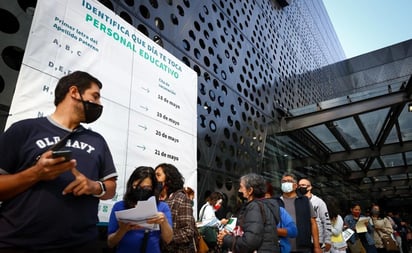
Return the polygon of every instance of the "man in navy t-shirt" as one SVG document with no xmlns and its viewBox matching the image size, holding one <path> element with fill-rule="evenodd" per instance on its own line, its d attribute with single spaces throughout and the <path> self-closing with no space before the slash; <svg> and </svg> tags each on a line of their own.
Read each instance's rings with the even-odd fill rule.
<svg viewBox="0 0 412 253">
<path fill-rule="evenodd" d="M 55 112 L 47 117 L 23 120 L 14 124 L 0 136 L 0 199 L 2 203 L 0 209 L 0 253 L 5 252 L 95 252 L 97 248 L 98 199 L 111 199 L 115 194 L 117 174 L 108 145 L 101 135 L 81 126 L 81 122 L 90 123 L 98 119 L 101 114 L 100 96 L 101 82 L 86 72 L 76 71 L 60 79 L 55 90 Z M 64 155 L 53 154 L 53 151 L 69 151 Z"/>
</svg>

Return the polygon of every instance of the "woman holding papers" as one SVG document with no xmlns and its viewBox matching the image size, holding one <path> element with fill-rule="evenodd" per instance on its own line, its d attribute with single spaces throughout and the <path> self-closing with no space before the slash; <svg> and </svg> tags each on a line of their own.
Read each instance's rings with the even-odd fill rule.
<svg viewBox="0 0 412 253">
<path fill-rule="evenodd" d="M 361 215 L 361 206 L 357 203 L 353 203 L 350 208 L 351 214 L 345 215 L 344 222 L 345 228 L 350 228 L 356 232 L 349 238 L 348 243 L 351 253 L 364 253 L 366 250 L 366 253 L 377 253 L 373 237 L 374 229 L 369 217 L 364 217 L 366 216 Z"/>
<path fill-rule="evenodd" d="M 220 220 L 216 217 L 215 212 L 221 207 L 223 195 L 218 192 L 213 192 L 207 199 L 206 203 L 201 207 L 199 214 L 199 221 L 197 224 L 199 228 L 200 233 L 208 245 L 209 248 L 212 249 L 216 247 L 217 243 L 217 239 L 218 227 L 222 226 L 227 224 L 228 220 L 224 218 Z"/>
<path fill-rule="evenodd" d="M 184 178 L 175 166 L 171 164 L 163 163 L 157 166 L 155 170 L 157 181 L 161 184 L 162 188 L 166 193 L 164 196 L 166 202 L 171 209 L 173 222 L 173 240 L 169 245 L 162 244 L 162 252 L 167 253 L 194 253 L 196 249 L 195 244 L 195 238 L 197 238 L 198 234 L 195 223 L 191 201 L 187 196 L 184 190 Z"/>
<path fill-rule="evenodd" d="M 160 253 L 160 242 L 170 243 L 173 236 L 171 212 L 167 204 L 163 202 L 159 202 L 157 194 L 155 194 L 155 186 L 156 182 L 155 175 L 153 168 L 141 166 L 135 169 L 128 180 L 125 194 L 122 201 L 117 202 L 113 207 L 110 217 L 108 228 L 108 246 L 112 248 L 115 247 L 117 253 L 139 252 L 144 253 Z M 145 224 L 157 224 L 160 229 L 149 229 L 137 224 L 139 222 L 127 222 L 117 221 L 116 212 L 135 208 L 139 201 L 147 201 L 151 196 L 155 196 L 157 204 L 157 213 L 145 220 Z"/>
</svg>

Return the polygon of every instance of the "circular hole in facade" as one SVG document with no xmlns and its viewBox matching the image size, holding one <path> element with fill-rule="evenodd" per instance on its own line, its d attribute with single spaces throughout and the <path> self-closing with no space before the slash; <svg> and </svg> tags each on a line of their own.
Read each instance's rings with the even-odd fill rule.
<svg viewBox="0 0 412 253">
<path fill-rule="evenodd" d="M 195 42 L 196 38 L 195 33 L 191 30 L 189 32 L 189 37 L 193 39 Z"/>
<path fill-rule="evenodd" d="M 238 131 L 240 131 L 241 126 L 238 120 L 235 121 L 235 126 Z"/>
<path fill-rule="evenodd" d="M 224 86 L 222 86 L 221 89 L 221 90 L 227 97 L 227 88 Z"/>
<path fill-rule="evenodd" d="M 155 25 L 158 29 L 163 30 L 164 30 L 164 24 L 162 20 L 160 18 L 156 17 L 155 20 Z"/>
<path fill-rule="evenodd" d="M 205 20 L 204 16 L 200 13 L 199 16 L 199 18 L 204 24 Z"/>
<path fill-rule="evenodd" d="M 200 52 L 196 47 L 194 50 L 194 55 L 196 59 L 199 59 L 201 57 Z"/>
<path fill-rule="evenodd" d="M 230 156 L 233 156 L 231 157 L 235 156 L 235 147 L 232 145 L 230 145 L 229 148 L 229 152 Z"/>
<path fill-rule="evenodd" d="M 125 3 L 129 6 L 134 6 L 134 0 L 124 0 Z"/>
<path fill-rule="evenodd" d="M 200 85 L 199 90 L 202 95 L 205 95 L 206 93 L 206 89 L 204 84 L 202 83 L 200 83 Z"/>
<path fill-rule="evenodd" d="M 232 167 L 232 163 L 230 159 L 226 159 L 225 162 L 225 169 L 228 171 L 230 171 Z"/>
<path fill-rule="evenodd" d="M 210 61 L 208 57 L 206 55 L 204 58 L 204 62 L 207 67 L 211 66 L 210 65 Z"/>
<path fill-rule="evenodd" d="M 139 8 L 140 13 L 142 16 L 143 17 L 146 19 L 150 18 L 150 13 L 147 7 L 143 5 L 140 5 Z"/>
<path fill-rule="evenodd" d="M 204 141 L 207 147 L 211 147 L 212 145 L 212 138 L 208 135 L 207 134 L 204 138 Z"/>
<path fill-rule="evenodd" d="M 5 82 L 2 76 L 0 76 L 0 93 L 4 91 L 5 86 Z"/>
<path fill-rule="evenodd" d="M 222 70 L 221 72 L 221 76 L 223 80 L 226 80 L 227 78 L 226 72 Z"/>
<path fill-rule="evenodd" d="M 230 191 L 232 189 L 233 183 L 232 179 L 230 178 L 226 178 L 225 181 L 225 186 L 228 191 Z"/>
<path fill-rule="evenodd" d="M 200 76 L 201 75 L 201 71 L 199 66 L 195 65 L 194 65 L 193 69 L 197 74 L 197 76 Z"/>
<path fill-rule="evenodd" d="M 221 107 L 225 106 L 224 105 L 224 100 L 222 96 L 218 96 L 218 102 Z"/>
<path fill-rule="evenodd" d="M 152 7 L 154 8 L 158 8 L 158 1 L 156 0 L 150 0 L 149 2 Z"/>
<path fill-rule="evenodd" d="M 217 187 L 220 188 L 224 187 L 223 186 L 223 180 L 222 176 L 218 175 L 217 174 L 215 182 Z"/>
<path fill-rule="evenodd" d="M 6 10 L 2 9 L 0 9 L 0 31 L 5 33 L 12 34 L 17 32 L 18 31 L 20 26 L 18 20 L 13 14 Z"/>
<path fill-rule="evenodd" d="M 179 15 L 184 16 L 184 10 L 179 4 L 177 7 Z"/>
<path fill-rule="evenodd" d="M 132 25 L 133 25 L 133 22 L 131 17 L 128 13 L 124 12 L 121 12 L 120 15 L 120 17 L 128 23 Z"/>
<path fill-rule="evenodd" d="M 200 24 L 196 21 L 195 20 L 194 25 L 195 29 L 198 31 L 200 31 Z"/>
<path fill-rule="evenodd" d="M 202 126 L 200 127 L 205 128 L 206 127 L 204 122 L 206 121 L 206 117 L 204 115 L 200 115 L 200 121 L 199 126 Z"/>
<path fill-rule="evenodd" d="M 247 117 L 245 112 L 242 112 L 241 116 L 242 114 L 242 119 L 245 123 L 246 121 L 246 119 Z"/>
<path fill-rule="evenodd" d="M 215 163 L 217 168 L 221 169 L 223 165 L 223 163 L 220 157 L 218 156 L 216 156 L 215 159 Z"/>
<path fill-rule="evenodd" d="M 209 73 L 208 72 L 204 72 L 204 79 L 207 81 L 209 81 L 211 78 Z"/>
<path fill-rule="evenodd" d="M 172 24 L 176 25 L 180 24 L 179 23 L 177 16 L 172 13 L 171 16 L 171 20 Z"/>
<path fill-rule="evenodd" d="M 225 153 L 226 151 L 226 143 L 223 141 L 222 140 L 219 144 L 219 148 L 222 153 Z"/>
<path fill-rule="evenodd" d="M 236 115 L 237 112 L 235 106 L 233 105 L 231 105 L 231 108 L 230 106 L 232 114 L 235 115 Z"/>
<path fill-rule="evenodd" d="M 215 101 L 216 97 L 216 95 L 214 91 L 212 90 L 210 90 L 209 93 L 209 97 L 211 101 Z"/>
<path fill-rule="evenodd" d="M 184 0 L 183 2 L 186 7 L 189 8 L 190 8 L 190 1 L 188 0 Z"/>
<path fill-rule="evenodd" d="M 138 25 L 137 29 L 145 35 L 148 36 L 149 34 L 149 33 L 147 29 L 144 25 L 140 24 L 141 25 Z"/>
<path fill-rule="evenodd" d="M 199 39 L 199 44 L 202 49 L 204 49 L 206 45 L 205 44 L 204 40 L 203 39 Z"/>
<path fill-rule="evenodd" d="M 20 69 L 24 53 L 24 50 L 18 47 L 13 46 L 9 46 L 5 48 L 4 49 L 1 55 L 3 60 L 7 66 L 14 70 L 19 71 Z"/>
<path fill-rule="evenodd" d="M 216 124 L 212 119 L 209 124 L 209 128 L 212 132 L 216 132 L 216 128 L 217 130 L 216 125 Z"/>
<path fill-rule="evenodd" d="M 238 139 L 238 137 L 236 133 L 233 133 L 232 136 L 232 140 L 236 143 Z"/>
<path fill-rule="evenodd" d="M 230 133 L 229 129 L 225 128 L 224 129 L 224 135 L 228 140 L 230 137 Z"/>
<path fill-rule="evenodd" d="M 23 11 L 26 12 L 27 12 L 29 8 L 35 8 L 37 3 L 37 0 L 17 0 L 18 4 Z"/>
<path fill-rule="evenodd" d="M 210 36 L 208 31 L 205 30 L 204 32 L 204 36 L 206 40 L 208 40 Z"/>
<path fill-rule="evenodd" d="M 185 39 L 183 41 L 183 47 L 186 51 L 190 51 L 190 46 L 189 42 Z"/>
<path fill-rule="evenodd" d="M 154 35 L 153 41 L 160 46 L 163 47 L 163 42 L 161 38 L 159 37 L 161 36 L 156 35 L 155 37 Z"/>
<path fill-rule="evenodd" d="M 228 116 L 227 118 L 227 122 L 229 126 L 233 126 L 233 121 L 231 117 L 232 116 Z"/>
<path fill-rule="evenodd" d="M 189 59 L 185 56 L 182 58 L 183 64 L 184 62 L 186 66 L 190 67 L 190 63 Z"/>
<path fill-rule="evenodd" d="M 204 5 L 203 8 L 204 13 L 207 15 L 209 14 L 209 10 L 208 10 L 207 6 Z"/>
</svg>

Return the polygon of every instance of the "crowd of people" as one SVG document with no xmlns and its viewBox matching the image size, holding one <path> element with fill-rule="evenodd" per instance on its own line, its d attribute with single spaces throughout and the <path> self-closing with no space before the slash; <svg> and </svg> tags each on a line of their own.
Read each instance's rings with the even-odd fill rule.
<svg viewBox="0 0 412 253">
<path fill-rule="evenodd" d="M 204 238 L 210 252 L 250 253 L 254 252 L 309 253 L 329 252 L 334 253 L 384 253 L 394 251 L 409 253 L 412 236 L 411 226 L 401 219 L 398 213 L 383 212 L 378 204 L 373 204 L 368 212 L 363 212 L 360 203 L 351 204 L 349 213 L 343 212 L 337 200 L 329 196 L 322 198 L 314 194 L 312 181 L 308 178 L 298 178 L 292 173 L 283 173 L 280 182 L 280 193 L 275 195 L 273 186 L 261 174 L 249 173 L 241 176 L 238 191 L 241 205 L 230 213 L 227 207 L 228 197 L 221 192 L 210 192 L 199 206 L 198 221 L 194 214 L 195 191 L 185 185 L 185 180 L 178 168 L 172 164 L 160 163 L 156 167 L 138 166 L 128 178 L 123 199 L 115 203 L 111 211 L 107 231 L 107 245 L 116 252 L 169 253 L 205 253 L 200 251 L 199 238 Z M 101 82 L 86 72 L 76 71 L 60 79 L 55 90 L 55 111 L 50 116 L 23 120 L 14 124 L 0 136 L 0 253 L 80 253 L 99 252 L 97 225 L 98 200 L 112 199 L 115 193 L 117 174 L 109 148 L 103 137 L 94 131 L 82 127 L 81 123 L 89 123 L 99 119 L 103 108 L 100 102 Z M 117 220 L 116 212 L 131 209 L 151 198 L 156 202 L 156 213 L 145 220 L 153 229 L 134 222 Z M 64 152 L 60 152 L 62 148 L 69 148 Z"/>
</svg>

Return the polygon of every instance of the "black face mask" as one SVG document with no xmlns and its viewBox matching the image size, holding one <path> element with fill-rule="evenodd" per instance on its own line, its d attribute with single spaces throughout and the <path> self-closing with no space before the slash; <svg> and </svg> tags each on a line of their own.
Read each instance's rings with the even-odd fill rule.
<svg viewBox="0 0 412 253">
<path fill-rule="evenodd" d="M 153 195 L 153 191 L 148 189 L 141 188 L 137 187 L 139 188 L 134 189 L 132 193 L 133 193 L 134 198 L 138 201 L 142 201 L 146 200 Z"/>
<path fill-rule="evenodd" d="M 155 186 L 155 189 L 160 192 L 160 190 L 161 192 L 164 187 L 162 184 L 163 183 L 157 182 Z"/>
<path fill-rule="evenodd" d="M 91 123 L 95 121 L 101 116 L 103 108 L 103 106 L 96 103 L 93 103 L 89 101 L 84 101 L 80 93 L 81 100 L 80 100 L 83 104 L 84 109 L 85 123 Z"/>
<path fill-rule="evenodd" d="M 301 195 L 305 195 L 308 191 L 307 187 L 301 187 L 297 189 Z"/>
<path fill-rule="evenodd" d="M 243 195 L 243 193 L 242 192 L 238 192 L 238 198 L 241 198 L 239 199 L 243 201 L 247 200 Z"/>
</svg>

